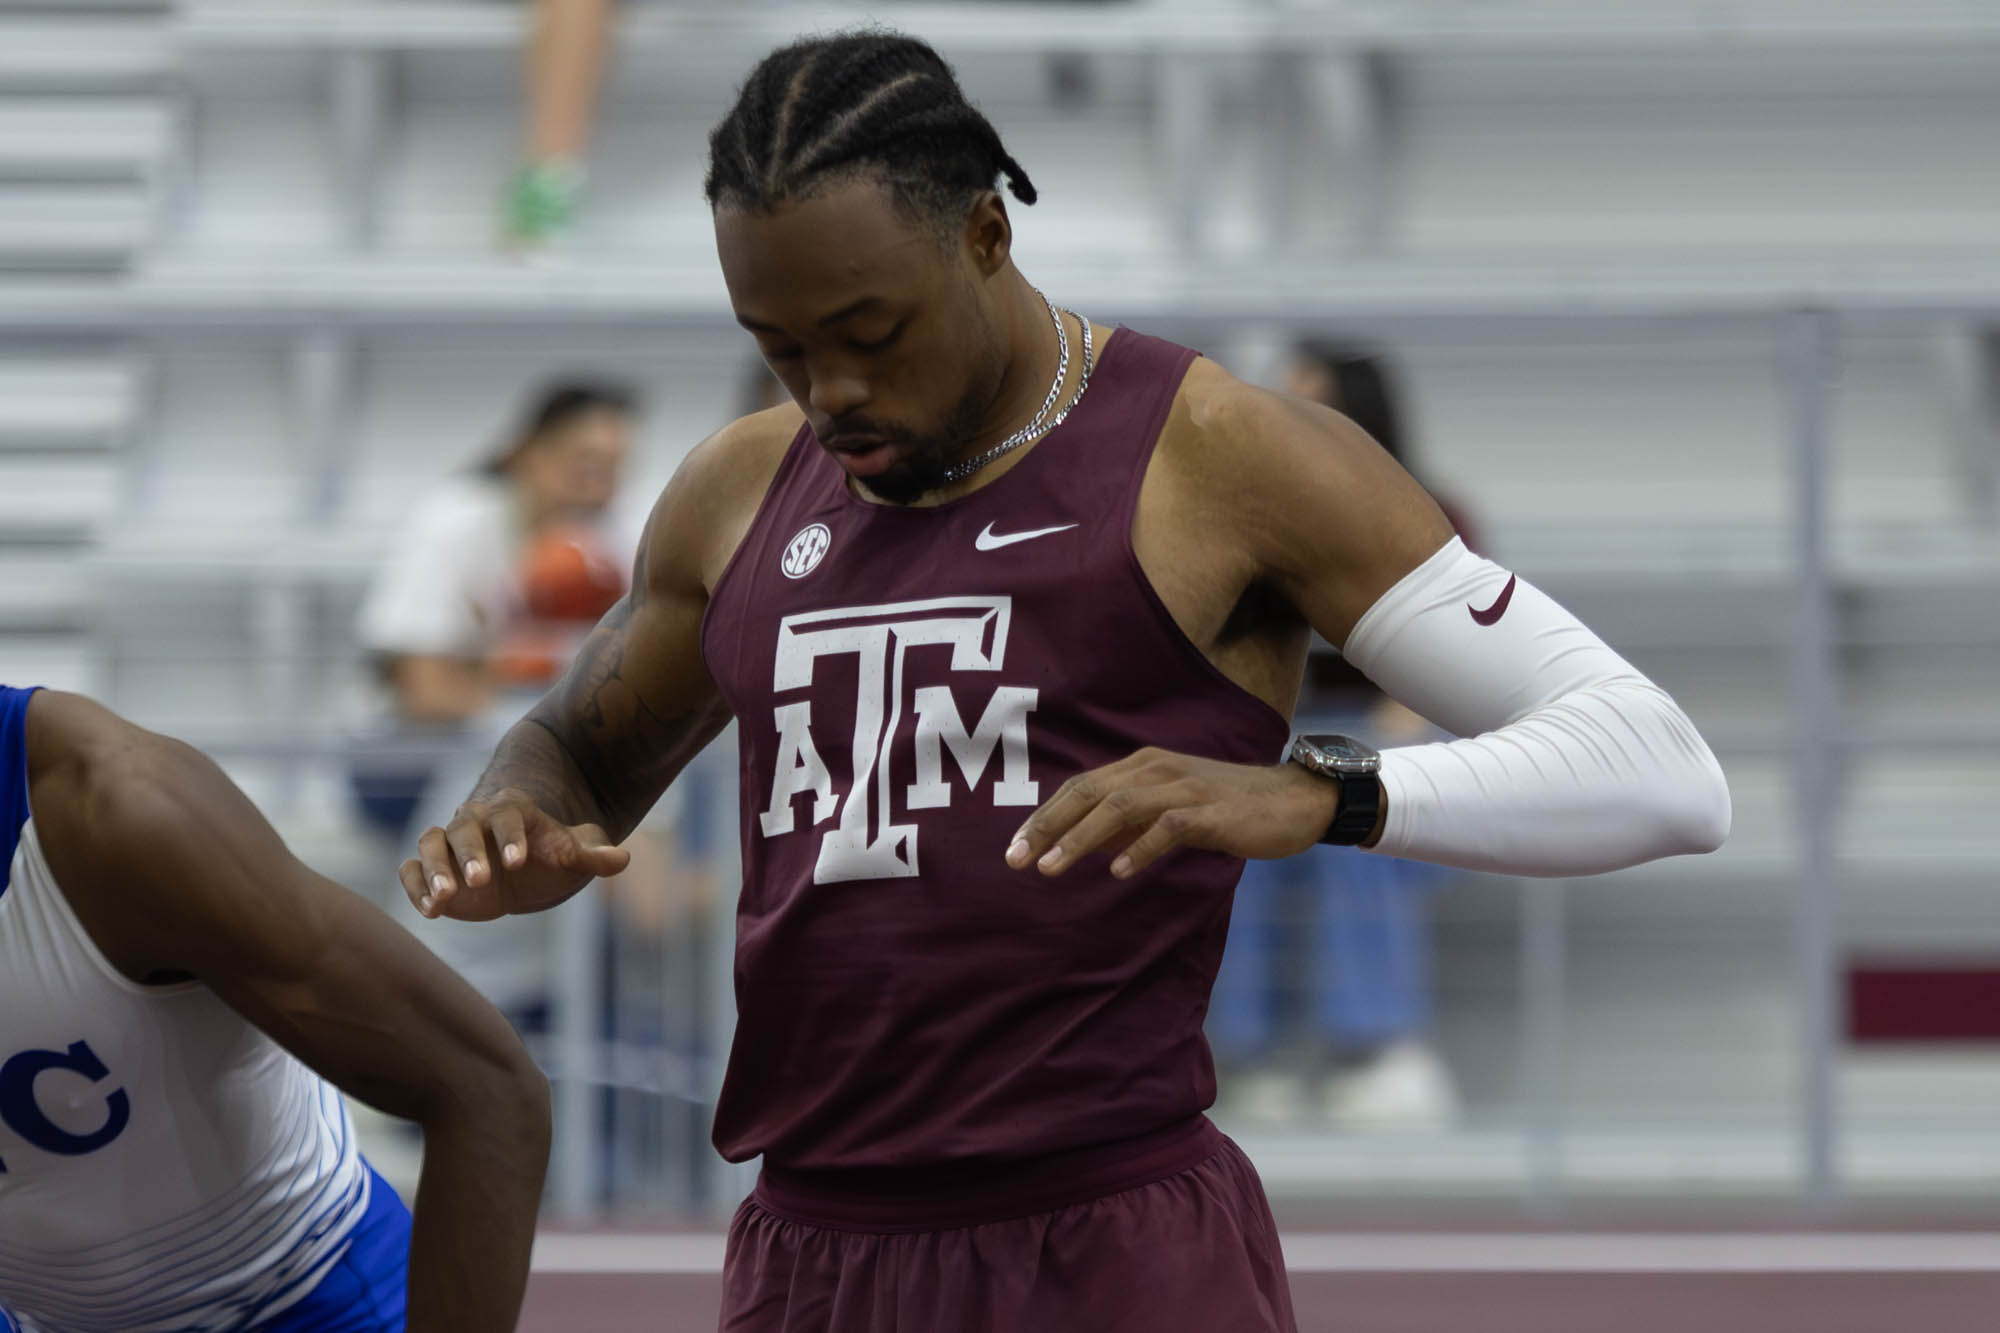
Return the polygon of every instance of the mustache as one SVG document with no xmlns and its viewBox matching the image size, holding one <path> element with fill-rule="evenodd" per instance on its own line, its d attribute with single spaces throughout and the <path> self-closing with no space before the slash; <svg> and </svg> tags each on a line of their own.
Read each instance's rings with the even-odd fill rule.
<svg viewBox="0 0 2000 1333">
<path fill-rule="evenodd" d="M 890 424 L 862 418 L 849 418 L 830 425 L 826 431 L 819 433 L 820 442 L 830 447 L 840 447 L 846 442 L 858 440 L 885 443 L 907 443 L 916 438 L 912 432 Z"/>
</svg>

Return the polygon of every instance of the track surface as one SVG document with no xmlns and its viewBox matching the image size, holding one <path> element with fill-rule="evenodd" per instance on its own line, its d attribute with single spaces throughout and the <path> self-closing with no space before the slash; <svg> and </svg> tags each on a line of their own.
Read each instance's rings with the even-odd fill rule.
<svg viewBox="0 0 2000 1333">
<path fill-rule="evenodd" d="M 1285 1239 L 1301 1333 L 1785 1333 L 1949 1333 L 2000 1330 L 2000 1232 L 1949 1232 L 1873 1234 L 1676 1232 L 1668 1235 L 1294 1233 Z M 720 1238 L 706 1235 L 593 1235 L 582 1233 L 544 1238 L 521 1330 L 530 1333 L 713 1333 L 718 1315 Z"/>
</svg>

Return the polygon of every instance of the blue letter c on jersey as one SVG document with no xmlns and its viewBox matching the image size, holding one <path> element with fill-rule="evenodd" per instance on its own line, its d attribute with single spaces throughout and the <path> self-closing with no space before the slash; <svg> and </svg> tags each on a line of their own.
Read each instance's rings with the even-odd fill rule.
<svg viewBox="0 0 2000 1333">
<path fill-rule="evenodd" d="M 84 1041 L 73 1042 L 65 1052 L 42 1050 L 22 1051 L 0 1064 L 0 1120 L 31 1145 L 54 1154 L 69 1156 L 88 1154 L 106 1146 L 123 1132 L 130 1120 L 130 1102 L 125 1090 L 114 1090 L 106 1096 L 107 1117 L 101 1126 L 88 1134 L 73 1134 L 50 1121 L 35 1099 L 35 1082 L 39 1075 L 54 1068 L 73 1071 L 95 1083 L 109 1077 L 109 1070 Z"/>
</svg>

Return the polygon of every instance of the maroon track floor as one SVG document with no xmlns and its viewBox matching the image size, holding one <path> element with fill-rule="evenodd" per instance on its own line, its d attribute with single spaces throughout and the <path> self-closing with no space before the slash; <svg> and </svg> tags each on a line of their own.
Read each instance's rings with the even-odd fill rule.
<svg viewBox="0 0 2000 1333">
<path fill-rule="evenodd" d="M 1370 1273 L 1310 1272 L 1292 1278 L 1301 1333 L 1853 1333 L 1949 1333 L 2000 1330 L 2000 1273 L 1730 1273 L 1726 1274 Z M 522 1333 L 714 1333 L 720 1280 L 713 1274 L 597 1275 L 539 1274 L 531 1285 Z"/>
</svg>

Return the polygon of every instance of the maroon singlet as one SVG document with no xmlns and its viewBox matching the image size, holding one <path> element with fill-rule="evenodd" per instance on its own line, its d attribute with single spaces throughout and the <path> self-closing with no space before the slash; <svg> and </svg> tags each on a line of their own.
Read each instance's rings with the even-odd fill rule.
<svg viewBox="0 0 2000 1333">
<path fill-rule="evenodd" d="M 1202 1030 L 1241 860 L 1179 849 L 1129 881 L 1110 876 L 1108 855 L 1090 856 L 1055 881 L 1003 861 L 1013 831 L 1068 778 L 1149 745 L 1241 763 L 1276 763 L 1289 733 L 1287 720 L 1221 674 L 1183 634 L 1142 573 L 1130 540 L 1140 481 L 1193 352 L 1123 329 L 1108 341 L 1082 402 L 1008 473 L 976 492 L 937 507 L 903 508 L 862 501 L 807 428 L 793 442 L 709 606 L 702 635 L 706 663 L 739 722 L 744 884 L 737 915 L 737 1031 L 713 1132 L 723 1156 L 801 1172 L 1004 1162 L 1162 1135 L 1176 1140 L 1215 1096 L 1214 1071 Z"/>
</svg>

